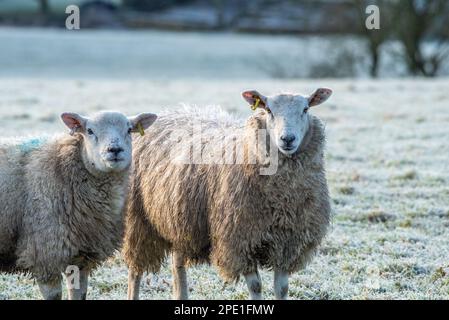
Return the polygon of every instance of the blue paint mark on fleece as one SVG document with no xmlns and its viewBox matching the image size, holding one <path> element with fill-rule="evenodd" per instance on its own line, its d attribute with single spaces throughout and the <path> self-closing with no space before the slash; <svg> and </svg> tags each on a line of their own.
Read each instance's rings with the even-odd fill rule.
<svg viewBox="0 0 449 320">
<path fill-rule="evenodd" d="M 21 152 L 26 153 L 30 152 L 37 149 L 46 143 L 47 139 L 48 138 L 39 137 L 41 138 L 32 138 L 24 141 L 19 144 L 19 149 L 20 147 Z"/>
</svg>

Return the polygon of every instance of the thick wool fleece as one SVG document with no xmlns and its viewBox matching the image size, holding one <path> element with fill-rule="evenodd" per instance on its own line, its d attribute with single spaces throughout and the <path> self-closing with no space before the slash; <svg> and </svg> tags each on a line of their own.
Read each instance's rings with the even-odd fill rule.
<svg viewBox="0 0 449 320">
<path fill-rule="evenodd" d="M 123 210 L 128 189 L 129 171 L 115 174 L 92 175 L 85 167 L 81 159 L 81 151 L 83 140 L 81 135 L 57 137 L 43 144 L 24 150 L 21 144 L 12 143 L 0 145 L 0 223 L 0 271 L 29 273 L 40 281 L 52 281 L 60 278 L 68 265 L 76 265 L 82 268 L 92 268 L 111 256 L 120 246 L 123 233 Z"/>
<path fill-rule="evenodd" d="M 203 135 L 201 150 L 214 150 L 222 142 L 226 143 L 235 138 L 245 146 L 245 160 L 255 144 L 256 129 L 265 128 L 265 112 L 260 112 L 251 117 L 244 127 L 228 119 L 212 118 L 187 111 L 185 112 L 160 116 L 158 122 L 147 131 L 146 136 L 136 138 L 134 142 L 134 171 L 127 215 L 124 251 L 125 260 L 133 272 L 158 271 L 167 253 L 173 250 L 179 251 L 191 263 L 212 262 L 226 281 L 236 281 L 240 275 L 255 271 L 257 267 L 278 268 L 293 274 L 308 262 L 325 235 L 330 221 L 330 202 L 325 174 L 323 154 L 325 138 L 323 125 L 318 118 L 311 116 L 309 130 L 298 152 L 289 158 L 279 152 L 279 167 L 275 175 L 260 175 L 261 164 L 210 165 L 206 164 L 178 164 L 173 161 L 173 155 L 182 154 L 187 143 L 201 139 L 194 134 L 186 134 L 180 144 L 166 139 L 173 131 L 184 127 L 193 120 L 202 117 Z M 229 130 L 234 133 L 232 138 L 225 135 Z"/>
</svg>

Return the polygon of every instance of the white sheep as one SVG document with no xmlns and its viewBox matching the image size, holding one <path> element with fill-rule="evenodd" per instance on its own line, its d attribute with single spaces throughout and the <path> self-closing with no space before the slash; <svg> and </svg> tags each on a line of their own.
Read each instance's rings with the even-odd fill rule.
<svg viewBox="0 0 449 320">
<path fill-rule="evenodd" d="M 123 224 L 123 210 L 127 196 L 132 149 L 131 133 L 141 131 L 151 125 L 157 117 L 153 114 L 145 113 L 129 118 L 118 112 L 100 112 L 89 118 L 73 113 L 65 113 L 61 115 L 63 122 L 71 129 L 71 135 L 66 134 L 45 139 L 13 139 L 0 143 L 0 243 L 0 272 L 30 273 L 37 281 L 44 299 L 60 299 L 62 274 L 67 271 L 71 281 L 68 287 L 69 299 L 86 299 L 89 272 L 119 249 L 122 240 Z M 76 281 L 76 275 L 71 272 L 79 270 L 79 287 Z"/>
<path fill-rule="evenodd" d="M 266 97 L 255 91 L 244 92 L 243 97 L 258 111 L 243 124 L 226 116 L 189 110 L 160 116 L 158 122 L 149 129 L 146 137 L 136 137 L 133 154 L 134 170 L 127 216 L 124 249 L 124 256 L 129 268 L 128 299 L 138 299 L 140 278 L 144 271 L 157 272 L 168 253 L 173 253 L 174 298 L 186 299 L 188 295 L 185 265 L 212 262 L 226 281 L 235 281 L 244 274 L 252 299 L 262 298 L 262 289 L 258 268 L 264 267 L 274 270 L 276 298 L 283 299 L 287 297 L 289 275 L 303 267 L 310 259 L 325 235 L 330 221 L 330 202 L 325 174 L 324 159 L 325 132 L 321 121 L 309 113 L 309 109 L 327 100 L 332 90 L 322 88 L 309 96 L 286 94 Z M 218 156 L 218 161 L 210 162 L 198 161 L 210 156 Z M 275 157 L 268 157 L 270 170 L 266 171 L 266 151 Z M 267 140 L 259 139 L 261 131 L 268 134 Z M 232 163 L 228 159 L 238 160 Z"/>
</svg>

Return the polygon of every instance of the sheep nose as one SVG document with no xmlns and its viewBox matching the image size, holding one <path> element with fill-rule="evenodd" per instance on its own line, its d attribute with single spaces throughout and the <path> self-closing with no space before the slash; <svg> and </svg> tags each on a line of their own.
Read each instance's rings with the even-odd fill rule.
<svg viewBox="0 0 449 320">
<path fill-rule="evenodd" d="M 295 136 L 293 135 L 283 135 L 279 138 L 287 145 L 289 145 L 295 140 Z"/>
<path fill-rule="evenodd" d="M 113 153 L 114 155 L 118 155 L 120 153 L 124 151 L 124 149 L 120 147 L 109 147 L 107 150 L 108 153 Z"/>
</svg>

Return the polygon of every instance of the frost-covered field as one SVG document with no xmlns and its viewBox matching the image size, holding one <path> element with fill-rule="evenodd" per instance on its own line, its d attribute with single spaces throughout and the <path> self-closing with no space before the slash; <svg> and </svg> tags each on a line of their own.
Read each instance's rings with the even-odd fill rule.
<svg viewBox="0 0 449 320">
<path fill-rule="evenodd" d="M 166 65 L 168 78 L 127 76 L 125 66 L 121 77 L 113 71 L 109 78 L 106 73 L 88 77 L 86 71 L 102 61 L 92 59 L 81 63 L 78 76 L 63 76 L 61 69 L 55 69 L 53 76 L 40 77 L 39 69 L 44 73 L 51 69 L 53 59 L 44 55 L 45 61 L 28 60 L 29 70 L 8 66 L 3 58 L 16 49 L 12 46 L 2 46 L 0 74 L 0 125 L 3 136 L 25 135 L 58 132 L 65 130 L 58 118 L 60 112 L 70 110 L 88 113 L 103 109 L 116 109 L 129 113 L 177 108 L 183 102 L 211 108 L 216 104 L 244 118 L 252 112 L 240 96 L 241 90 L 253 88 L 267 94 L 280 91 L 311 92 L 316 86 L 329 86 L 335 90 L 330 102 L 311 111 L 326 121 L 328 140 L 327 155 L 328 175 L 334 210 L 333 225 L 317 256 L 306 270 L 292 276 L 289 296 L 293 299 L 449 299 L 449 79 L 432 80 L 272 80 L 262 76 L 244 75 L 216 66 L 220 61 L 204 62 L 207 70 L 200 70 L 197 77 L 188 78 L 189 65 L 178 71 L 184 76 L 175 77 L 176 66 Z M 189 269 L 191 299 L 246 299 L 247 292 L 243 282 L 225 286 L 211 266 L 202 266 Z M 89 299 L 126 299 L 127 270 L 118 254 L 94 273 L 91 279 Z M 0 274 L 0 299 L 40 299 L 37 287 L 30 278 L 22 276 Z M 146 277 L 140 296 L 145 299 L 166 299 L 170 297 L 171 278 L 168 264 L 157 277 Z M 272 276 L 270 272 L 262 272 L 266 297 L 271 298 Z M 243 40 L 239 36 L 226 42 L 235 45 Z M 0 43 L 7 38 L 6 32 L 0 31 Z M 51 50 L 42 45 L 42 51 L 51 56 Z M 53 37 L 44 31 L 43 42 Z M 131 64 L 144 63 L 136 58 Z M 62 49 L 52 57 L 57 60 Z M 225 76 L 218 77 L 216 72 L 223 72 Z M 195 48 L 204 54 L 205 48 Z M 87 34 L 86 41 L 93 41 Z"/>
</svg>

